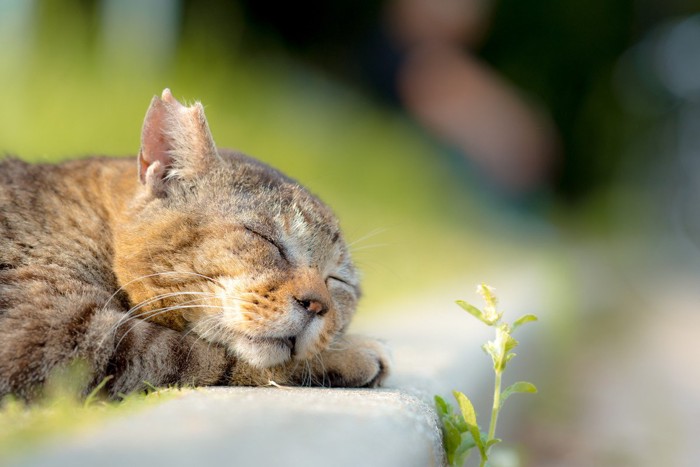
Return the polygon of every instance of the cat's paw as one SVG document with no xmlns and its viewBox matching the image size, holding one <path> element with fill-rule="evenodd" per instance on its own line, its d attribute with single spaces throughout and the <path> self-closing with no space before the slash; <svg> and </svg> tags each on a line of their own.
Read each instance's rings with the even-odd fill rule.
<svg viewBox="0 0 700 467">
<path fill-rule="evenodd" d="M 336 339 L 327 350 L 320 354 L 321 371 L 324 384 L 333 387 L 361 387 L 374 388 L 379 386 L 385 381 L 389 374 L 391 365 L 390 353 L 388 347 L 382 342 L 375 339 L 359 336 L 347 335 Z"/>
</svg>

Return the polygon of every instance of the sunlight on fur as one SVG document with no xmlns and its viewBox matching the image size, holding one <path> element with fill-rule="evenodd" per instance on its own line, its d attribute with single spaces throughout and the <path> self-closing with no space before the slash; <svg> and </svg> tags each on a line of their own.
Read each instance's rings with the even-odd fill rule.
<svg viewBox="0 0 700 467">
<path fill-rule="evenodd" d="M 160 97 L 153 97 L 143 124 L 141 148 L 136 159 L 93 158 L 56 165 L 33 166 L 11 158 L 0 163 L 0 200 L 32 199 L 31 209 L 3 201 L 0 228 L 0 299 L 7 319 L 0 321 L 0 396 L 12 393 L 31 401 L 49 372 L 76 356 L 90 363 L 92 372 L 86 391 L 111 375 L 105 389 L 113 396 L 143 388 L 145 380 L 154 385 L 265 385 L 274 380 L 279 385 L 377 386 L 388 376 L 389 362 L 385 346 L 373 339 L 345 334 L 360 297 L 359 278 L 334 213 L 298 183 L 254 158 L 215 146 L 201 103 L 183 107 L 167 88 Z M 8 324 L 19 318 L 27 326 L 18 328 Z M 36 237 L 48 227 L 49 237 Z"/>
</svg>

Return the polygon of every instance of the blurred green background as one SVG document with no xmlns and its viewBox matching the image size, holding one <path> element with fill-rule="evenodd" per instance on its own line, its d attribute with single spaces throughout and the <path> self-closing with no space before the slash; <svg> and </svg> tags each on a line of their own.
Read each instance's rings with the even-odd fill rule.
<svg viewBox="0 0 700 467">
<path fill-rule="evenodd" d="M 683 440 L 668 448 L 668 437 L 651 429 L 659 420 L 612 412 L 616 391 L 654 379 L 650 395 L 664 394 L 678 406 L 659 416 L 683 434 L 698 427 L 698 362 L 697 325 L 700 225 L 700 3 L 692 0 L 487 1 L 416 0 L 311 2 L 154 0 L 0 0 L 0 150 L 27 160 L 50 162 L 93 154 L 134 155 L 138 149 L 142 120 L 151 97 L 168 86 L 179 100 L 203 102 L 217 145 L 239 149 L 275 166 L 302 182 L 336 210 L 364 276 L 365 298 L 360 312 L 367 316 L 398 300 L 459 283 L 471 294 L 472 281 L 521 280 L 533 289 L 549 330 L 543 376 L 558 395 L 546 398 L 528 422 L 533 428 L 520 437 L 535 448 L 532 465 L 574 465 L 582 459 L 595 459 L 598 465 L 655 465 L 680 451 L 689 460 L 698 450 Z M 627 424 L 597 434 L 601 442 L 580 440 L 609 417 L 651 427 L 623 449 Z M 625 367 L 632 361 L 643 366 L 616 386 L 595 377 Z M 636 443 L 667 446 L 667 457 L 637 459 Z M 589 408 L 573 410 L 574 400 Z M 586 403 L 604 407 L 596 413 Z"/>
<path fill-rule="evenodd" d="M 465 267 L 485 267 L 493 249 L 486 244 L 497 240 L 499 253 L 506 256 L 512 242 L 495 237 L 522 237 L 496 212 L 498 201 L 469 188 L 470 175 L 457 156 L 450 155 L 397 108 L 382 105 L 362 91 L 362 86 L 347 85 L 326 71 L 300 61 L 279 42 L 247 26 L 242 6 L 229 2 L 92 2 L 88 1 L 32 2 L 3 0 L 0 15 L 0 63 L 4 71 L 0 76 L 0 146 L 4 152 L 33 161 L 57 161 L 94 154 L 133 155 L 138 149 L 142 119 L 151 97 L 168 86 L 180 100 L 203 102 L 217 145 L 239 149 L 283 170 L 309 187 L 337 211 L 365 277 L 366 307 L 464 271 Z M 513 247 L 519 251 L 526 242 L 542 243 L 534 236 Z"/>
</svg>

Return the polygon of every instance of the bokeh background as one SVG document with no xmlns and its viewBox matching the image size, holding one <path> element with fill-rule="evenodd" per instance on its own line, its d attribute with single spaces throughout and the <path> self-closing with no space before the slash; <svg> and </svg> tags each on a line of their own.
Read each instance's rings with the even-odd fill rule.
<svg viewBox="0 0 700 467">
<path fill-rule="evenodd" d="M 546 331 L 528 364 L 537 370 L 541 396 L 510 425 L 527 465 L 699 465 L 700 449 L 693 439 L 700 431 L 700 101 L 700 3 L 696 0 L 384 0 L 277 2 L 269 0 L 0 0 L 0 151 L 33 161 L 54 161 L 92 154 L 136 154 L 142 120 L 151 97 L 168 86 L 181 101 L 203 101 L 216 143 L 259 157 L 299 180 L 335 208 L 365 276 L 365 299 L 359 314 L 368 318 L 399 300 L 410 300 L 414 294 L 443 293 L 457 283 L 465 293 L 449 299 L 472 298 L 474 281 L 489 281 L 506 298 L 511 283 L 535 295 Z"/>
</svg>

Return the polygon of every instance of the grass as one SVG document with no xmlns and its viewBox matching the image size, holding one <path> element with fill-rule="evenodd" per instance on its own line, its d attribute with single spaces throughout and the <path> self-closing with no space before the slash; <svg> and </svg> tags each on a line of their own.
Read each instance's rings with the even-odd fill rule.
<svg viewBox="0 0 700 467">
<path fill-rule="evenodd" d="M 61 438 L 86 431 L 90 428 L 100 424 L 111 418 L 123 416 L 143 409 L 180 395 L 183 390 L 167 389 L 161 389 L 152 392 L 129 395 L 119 402 L 109 402 L 102 400 L 93 401 L 87 405 L 72 397 L 61 395 L 56 395 L 29 408 L 19 401 L 12 399 L 2 401 L 0 412 L 0 460 L 22 454 L 38 444 L 45 444 L 56 438 Z"/>
<path fill-rule="evenodd" d="M 0 401 L 0 461 L 20 455 L 38 444 L 43 444 L 83 432 L 112 418 L 126 415 L 176 397 L 184 393 L 187 389 L 150 388 L 145 392 L 126 395 L 119 401 L 108 401 L 100 394 L 101 384 L 86 397 L 81 397 L 79 388 L 85 380 L 86 373 L 78 363 L 70 367 L 54 374 L 46 386 L 44 395 L 29 406 L 22 401 L 9 396 Z"/>
</svg>

